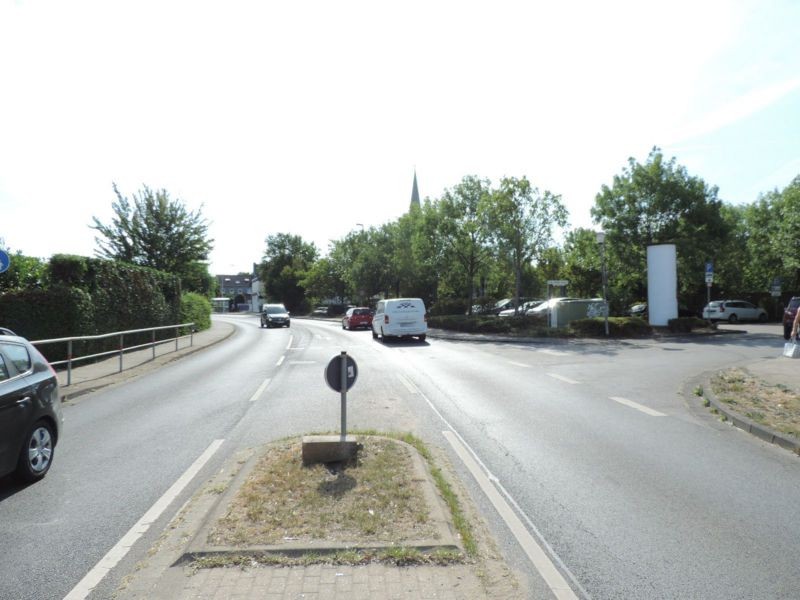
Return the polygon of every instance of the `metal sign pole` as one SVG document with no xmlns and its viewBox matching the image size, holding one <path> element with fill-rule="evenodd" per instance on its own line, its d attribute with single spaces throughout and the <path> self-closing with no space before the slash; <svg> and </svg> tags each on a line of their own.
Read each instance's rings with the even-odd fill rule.
<svg viewBox="0 0 800 600">
<path fill-rule="evenodd" d="M 346 438 L 346 407 L 347 385 L 347 355 L 346 351 L 342 351 L 341 354 L 341 427 L 341 439 L 343 442 Z"/>
</svg>

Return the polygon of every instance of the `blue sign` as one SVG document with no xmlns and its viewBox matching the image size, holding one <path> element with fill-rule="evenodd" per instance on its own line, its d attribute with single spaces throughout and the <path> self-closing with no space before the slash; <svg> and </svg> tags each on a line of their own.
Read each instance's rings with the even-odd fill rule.
<svg viewBox="0 0 800 600">
<path fill-rule="evenodd" d="M 0 250 L 0 273 L 4 272 L 9 269 L 10 263 L 10 257 L 8 253 L 4 250 Z"/>
<path fill-rule="evenodd" d="M 706 263 L 705 272 L 708 274 L 713 274 L 713 264 L 712 262 L 708 262 Z"/>
</svg>

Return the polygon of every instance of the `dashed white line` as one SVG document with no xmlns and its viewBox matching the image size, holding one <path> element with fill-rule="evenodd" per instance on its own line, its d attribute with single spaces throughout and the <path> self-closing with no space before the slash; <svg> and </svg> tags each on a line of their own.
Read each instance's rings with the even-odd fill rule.
<svg viewBox="0 0 800 600">
<path fill-rule="evenodd" d="M 663 417 L 667 415 L 643 405 L 633 401 L 627 399 L 622 397 L 610 397 L 610 399 L 614 401 L 654 417 Z"/>
<path fill-rule="evenodd" d="M 580 382 L 564 376 L 554 373 L 547 373 L 547 375 L 555 379 L 574 385 L 579 384 Z"/>
<path fill-rule="evenodd" d="M 102 580 L 126 555 L 130 549 L 159 517 L 197 474 L 224 442 L 221 438 L 213 441 L 203 453 L 142 517 L 92 569 L 83 578 L 65 597 L 64 600 L 84 600 Z"/>
<path fill-rule="evenodd" d="M 289 341 L 286 348 L 287 350 L 291 349 L 291 348 L 293 341 L 293 335 L 290 335 L 289 337 Z"/>
<path fill-rule="evenodd" d="M 529 365 L 512 361 L 508 361 L 510 364 L 515 366 L 524 368 L 528 368 L 531 366 Z"/>
<path fill-rule="evenodd" d="M 297 360 L 295 361 L 290 361 L 290 364 L 295 365 L 303 365 L 316 364 L 317 362 L 318 361 L 310 360 Z"/>
<path fill-rule="evenodd" d="M 280 357 L 276 364 L 277 367 L 281 366 L 281 365 L 285 359 L 285 355 L 284 355 Z"/>
<path fill-rule="evenodd" d="M 254 403 L 258 399 L 271 380 L 270 378 L 266 378 L 261 384 L 254 394 L 251 397 L 249 401 Z"/>
</svg>

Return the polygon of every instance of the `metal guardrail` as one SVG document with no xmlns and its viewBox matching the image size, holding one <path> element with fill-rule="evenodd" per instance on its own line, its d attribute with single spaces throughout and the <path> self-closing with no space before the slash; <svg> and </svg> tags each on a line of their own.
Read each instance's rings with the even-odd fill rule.
<svg viewBox="0 0 800 600">
<path fill-rule="evenodd" d="M 178 345 L 180 339 L 189 337 L 190 341 L 189 346 L 193 345 L 194 322 L 180 324 L 122 331 L 90 336 L 80 336 L 30 341 L 35 345 L 40 345 L 58 343 L 67 343 L 67 359 L 51 362 L 52 366 L 67 364 L 67 386 L 71 384 L 72 366 L 75 362 L 116 354 L 119 356 L 119 372 L 123 371 L 123 357 L 125 352 L 144 348 L 152 347 L 152 358 L 156 359 L 156 346 L 175 341 L 175 352 L 179 349 Z M 73 357 L 73 341 L 87 341 L 111 338 L 115 336 L 119 337 L 118 349 L 77 357 Z M 144 333 L 151 332 L 151 342 L 128 347 L 124 347 L 124 336 L 130 334 Z M 156 341 L 156 331 L 166 330 L 175 329 L 175 337 Z M 179 336 L 178 332 L 181 327 L 190 327 L 189 335 Z"/>
</svg>

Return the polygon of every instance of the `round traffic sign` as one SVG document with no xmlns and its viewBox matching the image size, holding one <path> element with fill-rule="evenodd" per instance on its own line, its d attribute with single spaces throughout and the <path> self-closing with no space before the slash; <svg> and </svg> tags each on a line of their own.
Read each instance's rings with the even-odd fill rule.
<svg viewBox="0 0 800 600">
<path fill-rule="evenodd" d="M 5 250 L 0 250 L 0 273 L 5 272 L 10 266 L 10 256 Z"/>
<path fill-rule="evenodd" d="M 341 376 L 342 364 L 342 355 L 337 355 L 332 358 L 325 369 L 324 375 L 327 385 L 335 391 L 342 392 Z M 352 357 L 346 355 L 346 389 L 349 390 L 354 384 L 356 380 L 358 372 L 356 363 Z"/>
</svg>

